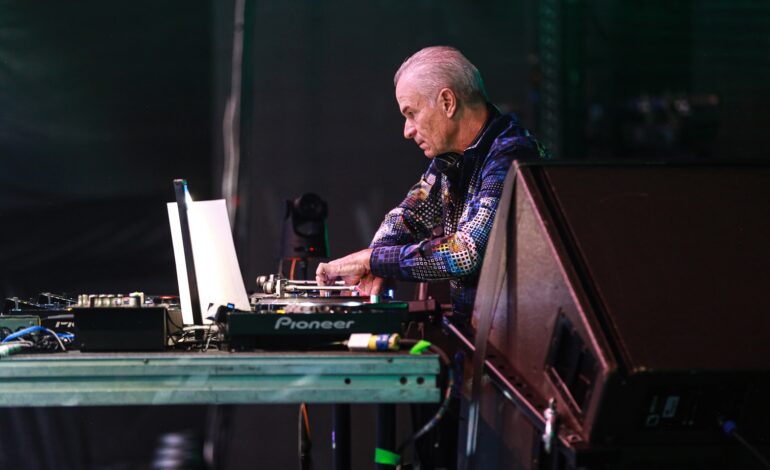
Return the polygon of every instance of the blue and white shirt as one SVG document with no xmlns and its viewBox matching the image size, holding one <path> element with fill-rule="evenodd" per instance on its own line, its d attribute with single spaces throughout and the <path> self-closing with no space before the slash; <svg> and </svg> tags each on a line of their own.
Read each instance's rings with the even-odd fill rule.
<svg viewBox="0 0 770 470">
<path fill-rule="evenodd" d="M 417 282 L 450 279 L 450 292 L 455 314 L 471 317 L 481 265 L 506 175 L 514 160 L 549 158 L 545 149 L 525 128 L 521 127 L 513 114 L 501 115 L 493 108 L 490 119 L 478 138 L 460 157 L 459 170 L 452 173 L 439 171 L 442 163 L 434 158 L 418 183 L 412 187 L 403 201 L 387 214 L 370 245 L 373 250 L 370 260 L 372 273 L 380 277 Z"/>
</svg>

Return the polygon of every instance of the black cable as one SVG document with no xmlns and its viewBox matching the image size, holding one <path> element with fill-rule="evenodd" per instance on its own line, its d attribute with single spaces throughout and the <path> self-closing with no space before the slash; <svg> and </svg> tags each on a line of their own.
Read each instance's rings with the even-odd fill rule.
<svg viewBox="0 0 770 470">
<path fill-rule="evenodd" d="M 440 348 L 432 344 L 428 348 L 428 350 L 438 355 L 444 365 L 447 375 L 447 382 L 445 387 L 444 398 L 438 410 L 430 420 L 425 425 L 412 435 L 401 443 L 396 449 L 395 453 L 400 456 L 405 448 L 419 439 L 434 428 L 440 421 L 448 409 L 452 398 L 452 393 L 455 381 L 453 371 L 452 364 L 447 354 Z M 401 345 L 413 345 L 418 342 L 414 340 L 405 340 L 401 339 Z M 402 468 L 400 462 L 396 469 Z"/>
<path fill-rule="evenodd" d="M 750 443 L 741 435 L 737 431 L 737 426 L 735 422 L 731 420 L 723 420 L 720 416 L 717 420 L 725 435 L 733 438 L 742 445 L 766 468 L 770 469 L 770 461 L 754 446 Z"/>
<path fill-rule="evenodd" d="M 175 337 L 179 332 L 179 331 L 172 333 L 168 332 L 169 330 L 170 331 L 169 325 L 171 325 L 176 326 L 170 318 L 168 314 L 166 316 L 166 323 L 167 333 L 168 339 L 170 339 L 174 348 L 177 344 L 177 341 Z M 179 330 L 181 331 L 181 327 Z"/>
<path fill-rule="evenodd" d="M 175 341 L 174 346 L 180 346 L 189 351 L 195 350 L 204 351 L 208 350 L 210 345 L 216 345 L 217 349 L 221 349 L 221 345 L 225 343 L 220 337 L 220 332 L 223 328 L 223 324 L 218 322 L 202 326 L 189 326 L 176 334 L 180 337 Z M 205 334 L 199 338 L 195 333 L 202 330 Z"/>
<path fill-rule="evenodd" d="M 448 379 L 443 401 L 439 409 L 433 417 L 419 430 L 399 445 L 395 453 L 399 454 L 410 444 L 422 437 L 436 426 L 448 409 L 452 393 L 452 388 L 454 384 L 454 375 L 451 368 L 447 368 L 447 375 Z"/>
<path fill-rule="evenodd" d="M 167 327 L 169 323 L 170 324 L 175 327 L 179 330 L 183 330 L 184 326 L 185 325 L 179 325 L 172 320 L 170 315 L 169 315 L 167 311 L 166 315 Z"/>
</svg>

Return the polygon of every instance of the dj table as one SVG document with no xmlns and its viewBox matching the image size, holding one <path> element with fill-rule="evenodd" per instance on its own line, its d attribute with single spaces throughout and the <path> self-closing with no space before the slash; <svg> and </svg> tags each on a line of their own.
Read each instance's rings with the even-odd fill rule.
<svg viewBox="0 0 770 470">
<path fill-rule="evenodd" d="M 61 354 L 19 355 L 0 359 L 0 406 L 68 406 L 113 405 L 306 403 L 414 403 L 439 402 L 440 392 L 436 380 L 439 373 L 439 359 L 433 355 L 424 355 L 334 352 L 318 353 L 236 353 L 218 352 L 196 353 L 107 353 L 94 354 L 72 352 Z"/>
</svg>

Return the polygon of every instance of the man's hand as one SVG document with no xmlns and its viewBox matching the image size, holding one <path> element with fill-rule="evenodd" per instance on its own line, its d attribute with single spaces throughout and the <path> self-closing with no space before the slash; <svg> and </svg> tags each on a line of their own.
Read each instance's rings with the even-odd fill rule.
<svg viewBox="0 0 770 470">
<path fill-rule="evenodd" d="M 385 280 L 370 273 L 360 279 L 357 288 L 358 292 L 364 295 L 380 294 Z"/>
<path fill-rule="evenodd" d="M 364 294 L 379 294 L 384 280 L 371 274 L 370 261 L 372 249 L 368 248 L 360 251 L 332 261 L 328 263 L 320 263 L 316 272 L 316 282 L 321 286 L 333 284 L 337 278 L 341 278 L 346 285 L 359 285 L 358 290 Z"/>
</svg>

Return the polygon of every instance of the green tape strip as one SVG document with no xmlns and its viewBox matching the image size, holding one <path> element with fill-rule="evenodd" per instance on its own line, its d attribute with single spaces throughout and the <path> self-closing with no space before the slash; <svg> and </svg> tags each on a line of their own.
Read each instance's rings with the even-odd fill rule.
<svg viewBox="0 0 770 470">
<path fill-rule="evenodd" d="M 379 448 L 375 448 L 375 463 L 378 464 L 390 465 L 397 466 L 400 460 L 400 456 L 397 454 L 384 449 Z"/>
<path fill-rule="evenodd" d="M 410 354 L 415 355 L 419 355 L 431 346 L 430 342 L 424 340 L 420 340 L 411 348 L 410 353 Z"/>
</svg>

